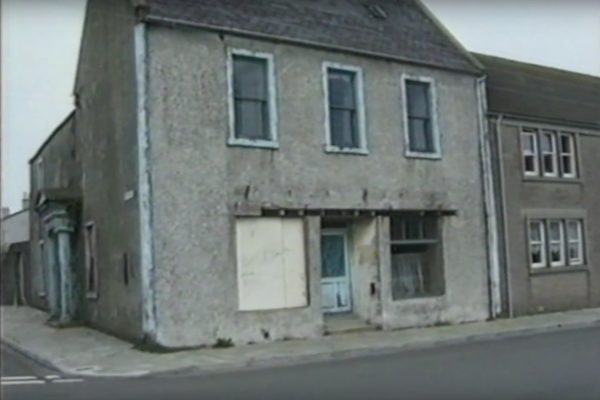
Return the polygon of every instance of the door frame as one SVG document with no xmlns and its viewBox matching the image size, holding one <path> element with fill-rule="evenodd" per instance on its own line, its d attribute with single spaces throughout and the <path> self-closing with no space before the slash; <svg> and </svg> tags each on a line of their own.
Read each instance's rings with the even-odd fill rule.
<svg viewBox="0 0 600 400">
<path fill-rule="evenodd" d="M 321 230 L 320 236 L 342 236 L 344 241 L 345 276 L 348 290 L 348 306 L 343 308 L 338 308 L 334 310 L 321 310 L 325 313 L 330 314 L 335 314 L 348 312 L 352 312 L 353 308 L 352 281 L 351 269 L 350 254 L 348 246 L 349 239 L 348 228 L 327 228 Z M 339 281 L 340 278 L 324 278 L 322 275 L 322 257 L 320 263 L 320 267 L 321 275 L 320 280 L 321 292 L 322 294 L 322 285 L 324 281 Z"/>
</svg>

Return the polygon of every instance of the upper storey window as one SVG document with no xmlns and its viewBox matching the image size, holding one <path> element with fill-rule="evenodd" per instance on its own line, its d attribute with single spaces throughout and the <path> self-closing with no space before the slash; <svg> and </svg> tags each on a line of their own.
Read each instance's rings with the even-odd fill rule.
<svg viewBox="0 0 600 400">
<path fill-rule="evenodd" d="M 521 129 L 521 144 L 524 176 L 535 177 L 540 176 L 550 178 L 577 178 L 577 164 L 574 134 L 547 129 L 541 130 L 525 127 Z"/>
<path fill-rule="evenodd" d="M 403 80 L 404 101 L 405 105 L 406 155 L 409 156 L 431 158 L 438 158 L 441 156 L 439 135 L 437 129 L 435 108 L 434 83 L 433 79 L 420 77 L 404 77 Z"/>
<path fill-rule="evenodd" d="M 269 54 L 248 52 L 244 50 L 231 50 L 229 57 L 229 84 L 230 130 L 229 145 L 240 145 L 277 148 L 277 118 L 275 102 L 275 87 L 273 57 Z"/>
</svg>

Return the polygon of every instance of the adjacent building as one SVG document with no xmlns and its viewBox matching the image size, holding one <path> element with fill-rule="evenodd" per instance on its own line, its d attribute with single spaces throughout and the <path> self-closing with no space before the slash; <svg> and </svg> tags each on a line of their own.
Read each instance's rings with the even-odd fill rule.
<svg viewBox="0 0 600 400">
<path fill-rule="evenodd" d="M 495 281 L 500 294 L 503 314 L 511 316 L 600 306 L 600 179 L 598 155 L 600 151 L 600 78 L 488 56 L 476 55 L 486 69 L 489 124 L 493 147 L 491 155 L 494 167 L 501 268 Z"/>
<path fill-rule="evenodd" d="M 75 88 L 77 108 L 32 159 L 32 256 L 39 269 L 35 285 L 44 306 L 61 324 L 77 320 L 128 339 L 165 347 L 209 345 L 226 338 L 238 343 L 318 336 L 335 329 L 340 319 L 357 326 L 386 329 L 485 320 L 490 314 L 490 235 L 484 179 L 481 65 L 450 36 L 418 1 L 383 1 L 376 4 L 344 0 L 318 1 L 165 1 L 89 0 Z"/>
<path fill-rule="evenodd" d="M 4 208 L 0 221 L 0 288 L 1 292 L 0 301 L 2 305 L 31 305 L 30 265 L 29 256 L 30 252 L 29 239 L 29 211 L 27 197 L 23 202 L 23 209 L 11 214 L 6 209 L 6 216 Z"/>
</svg>

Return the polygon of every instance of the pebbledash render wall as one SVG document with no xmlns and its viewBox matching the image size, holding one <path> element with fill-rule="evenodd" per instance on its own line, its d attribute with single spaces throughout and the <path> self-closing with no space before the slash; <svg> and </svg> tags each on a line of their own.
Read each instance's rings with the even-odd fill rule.
<svg viewBox="0 0 600 400">
<path fill-rule="evenodd" d="M 377 242 L 382 324 L 386 328 L 480 320 L 488 317 L 488 283 L 478 124 L 477 77 L 383 60 L 207 32 L 199 29 L 172 29 L 155 25 L 147 25 L 147 103 L 151 174 L 157 341 L 165 346 L 212 344 L 219 338 L 230 338 L 239 343 L 264 340 L 263 329 L 273 339 L 322 335 L 324 321 L 320 301 L 320 216 L 305 217 L 307 254 L 308 306 L 303 308 L 253 312 L 238 312 L 238 301 L 234 226 L 236 215 L 251 214 L 267 203 L 286 208 L 385 209 L 435 209 L 456 211 L 456 215 L 443 217 L 443 242 L 446 295 L 435 298 L 392 301 L 390 285 L 389 217 L 375 217 Z M 274 54 L 279 150 L 227 146 L 229 127 L 226 68 L 229 47 Z M 322 62 L 333 62 L 363 68 L 368 155 L 331 154 L 324 151 L 325 119 Z M 434 77 L 442 151 L 442 160 L 409 159 L 404 156 L 403 106 L 401 102 L 401 75 Z"/>
</svg>

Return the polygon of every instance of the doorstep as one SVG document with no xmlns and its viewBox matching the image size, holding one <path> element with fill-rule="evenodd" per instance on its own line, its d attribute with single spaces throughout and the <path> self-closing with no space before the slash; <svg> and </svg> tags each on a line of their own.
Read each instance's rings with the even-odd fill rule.
<svg viewBox="0 0 600 400">
<path fill-rule="evenodd" d="M 324 320 L 325 326 L 324 333 L 327 335 L 332 335 L 365 332 L 381 329 L 380 326 L 370 324 L 352 313 L 340 313 L 336 314 L 324 314 Z"/>
</svg>

